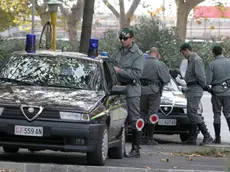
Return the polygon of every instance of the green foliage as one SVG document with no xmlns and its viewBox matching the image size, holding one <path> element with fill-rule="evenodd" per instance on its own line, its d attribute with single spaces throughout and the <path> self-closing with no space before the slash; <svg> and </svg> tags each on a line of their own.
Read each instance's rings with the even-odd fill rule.
<svg viewBox="0 0 230 172">
<path fill-rule="evenodd" d="M 1 13 L 0 18 L 0 23 L 1 21 L 0 27 L 0 31 L 4 31 L 10 27 L 15 26 L 15 23 L 13 22 L 14 18 L 13 14 L 11 12 L 7 12 L 3 10 L 2 9 L 0 6 L 0 15 Z"/>
<path fill-rule="evenodd" d="M 111 55 L 117 51 L 117 50 L 120 46 L 120 42 L 118 40 L 118 33 L 111 30 L 109 30 L 105 32 L 103 36 L 99 41 L 99 52 L 105 51 L 108 52 L 109 55 Z"/>
</svg>

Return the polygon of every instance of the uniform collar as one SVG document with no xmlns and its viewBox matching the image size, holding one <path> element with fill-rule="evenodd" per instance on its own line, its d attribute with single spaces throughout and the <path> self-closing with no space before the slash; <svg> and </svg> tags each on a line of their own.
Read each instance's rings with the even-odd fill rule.
<svg viewBox="0 0 230 172">
<path fill-rule="evenodd" d="M 157 57 L 152 56 L 148 56 L 147 59 L 149 58 L 158 60 Z"/>
<path fill-rule="evenodd" d="M 221 55 L 219 55 L 214 58 L 219 59 L 225 58 L 225 56 Z"/>
<path fill-rule="evenodd" d="M 138 46 L 134 43 L 132 45 L 128 50 L 132 52 L 136 52 L 138 50 Z M 125 48 L 121 47 L 121 50 Z"/>
<path fill-rule="evenodd" d="M 193 52 L 189 57 L 188 60 L 192 60 L 194 57 L 198 56 L 197 53 Z"/>
</svg>

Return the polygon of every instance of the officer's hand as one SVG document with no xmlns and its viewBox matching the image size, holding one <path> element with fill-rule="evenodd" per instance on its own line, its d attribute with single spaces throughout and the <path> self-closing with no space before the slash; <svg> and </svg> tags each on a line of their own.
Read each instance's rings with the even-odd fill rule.
<svg viewBox="0 0 230 172">
<path fill-rule="evenodd" d="M 115 66 L 114 65 L 114 69 L 116 73 L 119 73 L 120 69 L 121 68 L 119 68 Z"/>
<path fill-rule="evenodd" d="M 204 91 L 206 91 L 210 93 L 211 94 L 213 94 L 214 93 L 212 88 L 209 86 L 205 86 Z"/>
</svg>

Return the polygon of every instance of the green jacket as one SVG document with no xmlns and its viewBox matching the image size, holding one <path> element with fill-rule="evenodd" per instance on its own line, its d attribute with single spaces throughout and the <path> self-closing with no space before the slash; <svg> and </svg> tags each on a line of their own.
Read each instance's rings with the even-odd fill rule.
<svg viewBox="0 0 230 172">
<path fill-rule="evenodd" d="M 152 57 L 150 56 L 145 60 L 143 73 L 141 79 L 148 80 L 149 80 L 156 83 L 160 83 L 162 85 L 157 84 L 153 84 L 146 86 L 142 86 L 142 95 L 153 94 L 161 92 L 163 88 L 163 86 L 170 82 L 170 78 L 169 71 L 168 67 L 163 62 L 158 60 L 156 57 Z M 161 89 L 160 87 L 161 85 Z"/>
<path fill-rule="evenodd" d="M 221 85 L 224 81 L 229 80 L 230 80 L 230 60 L 226 58 L 223 56 L 217 56 L 213 61 L 209 63 L 207 70 L 207 85 L 212 85 L 213 90 L 216 95 L 221 96 L 230 96 L 230 89 L 226 89 L 226 91 Z"/>
<path fill-rule="evenodd" d="M 204 67 L 203 60 L 199 57 L 197 53 L 193 53 L 188 59 L 188 64 L 187 69 L 185 75 L 185 80 L 187 84 L 186 95 L 187 98 L 196 97 L 202 97 L 203 93 L 203 89 L 206 85 L 206 79 Z M 192 86 L 187 85 L 190 83 L 198 83 Z"/>
<path fill-rule="evenodd" d="M 120 48 L 118 52 L 117 52 L 111 57 L 114 62 L 114 65 L 120 68 L 121 69 L 119 73 L 118 74 L 118 78 L 122 85 L 126 85 L 127 87 L 127 97 L 132 97 L 139 96 L 141 95 L 141 91 L 140 78 L 142 74 L 143 71 L 144 61 L 143 53 L 134 42 L 133 45 L 133 46 L 127 50 L 125 52 L 124 48 Z"/>
</svg>

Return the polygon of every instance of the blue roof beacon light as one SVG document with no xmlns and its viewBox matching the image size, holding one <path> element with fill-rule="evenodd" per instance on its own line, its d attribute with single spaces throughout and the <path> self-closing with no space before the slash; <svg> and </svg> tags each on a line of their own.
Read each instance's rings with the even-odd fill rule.
<svg viewBox="0 0 230 172">
<path fill-rule="evenodd" d="M 26 44 L 25 51 L 28 53 L 36 53 L 36 35 L 34 34 L 27 34 L 26 37 Z"/>
<path fill-rule="evenodd" d="M 90 39 L 88 52 L 88 56 L 91 58 L 94 58 L 98 56 L 98 48 L 99 40 L 97 39 Z"/>
<path fill-rule="evenodd" d="M 147 59 L 149 56 L 150 55 L 146 53 L 142 54 L 144 55 L 144 59 Z"/>
<path fill-rule="evenodd" d="M 108 57 L 108 52 L 102 51 L 104 52 L 100 52 L 102 53 L 99 55 L 104 56 Z"/>
</svg>

